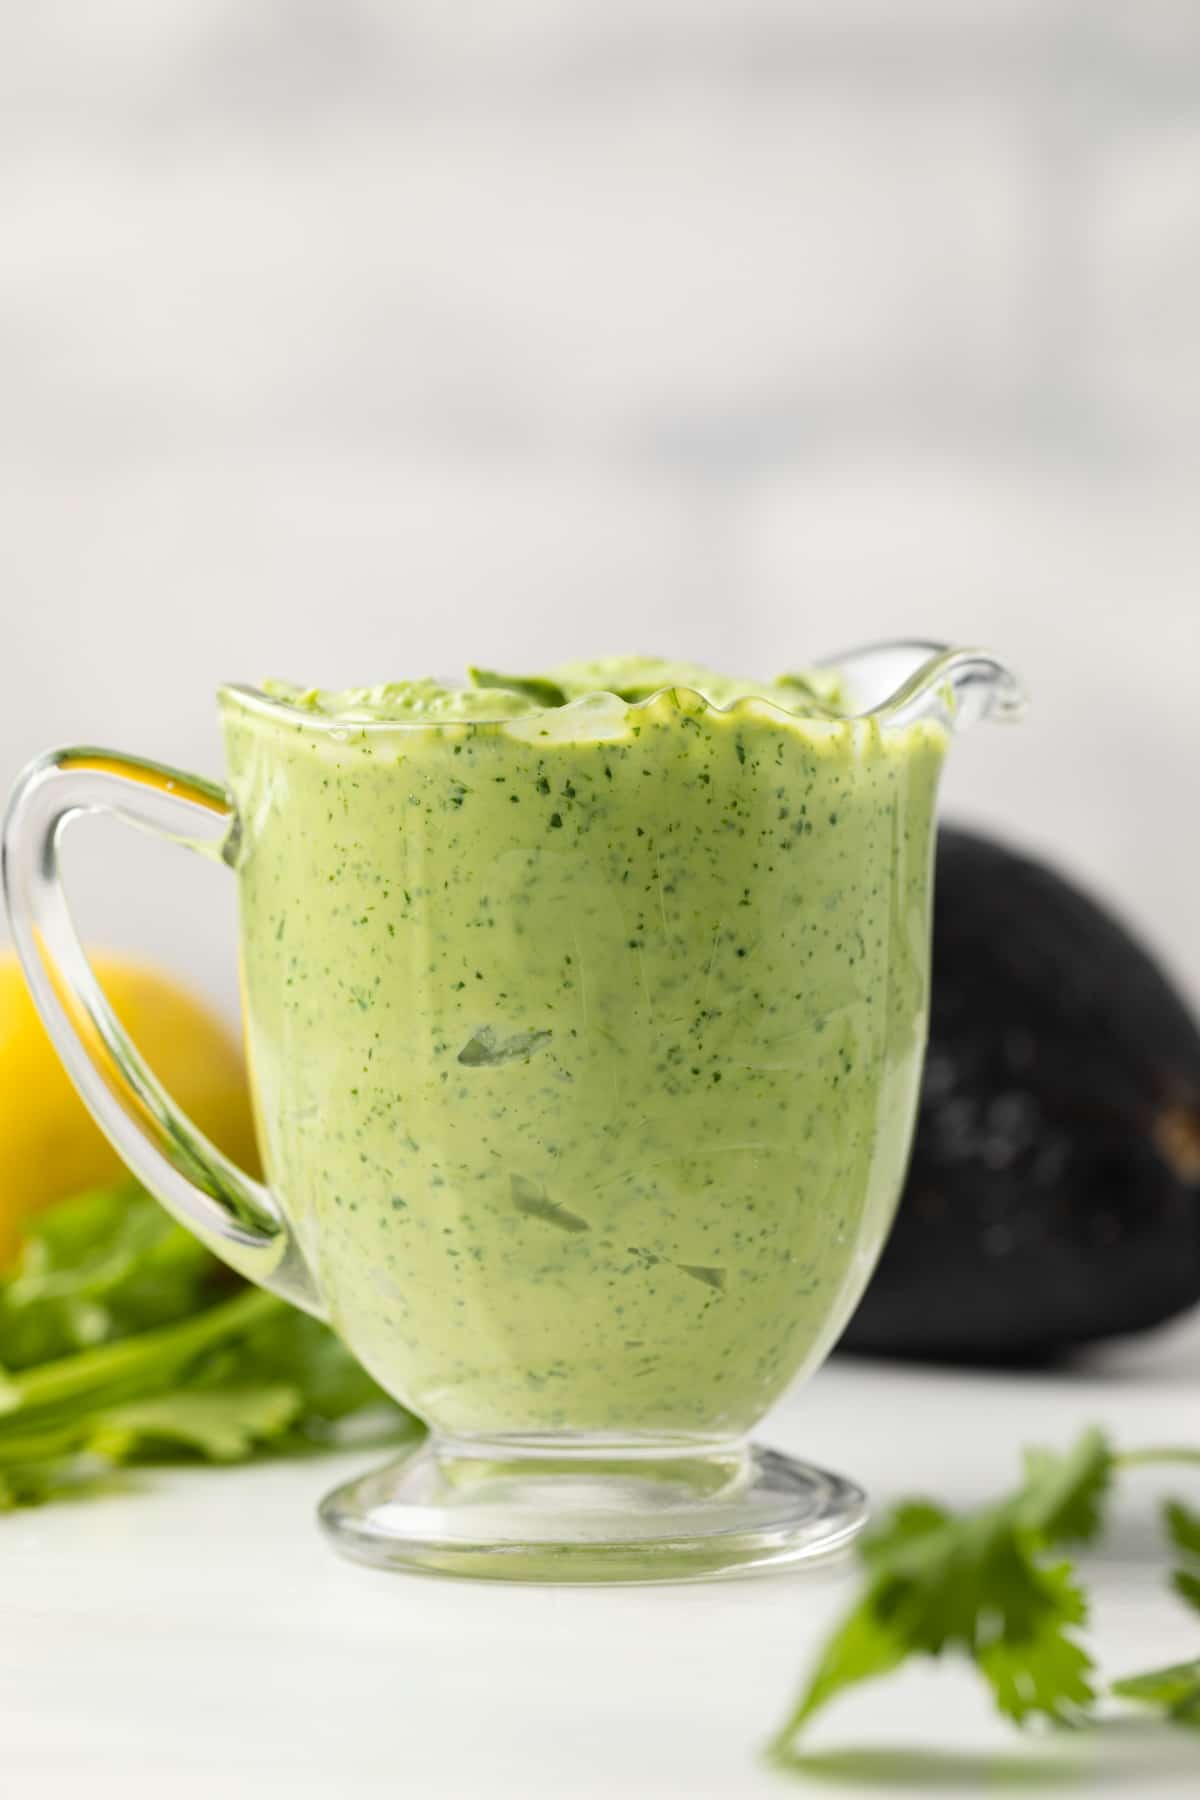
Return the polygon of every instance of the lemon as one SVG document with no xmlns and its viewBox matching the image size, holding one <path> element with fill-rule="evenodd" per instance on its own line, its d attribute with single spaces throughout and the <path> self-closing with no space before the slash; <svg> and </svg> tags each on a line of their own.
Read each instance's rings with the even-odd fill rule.
<svg viewBox="0 0 1200 1800">
<path fill-rule="evenodd" d="M 0 1270 L 13 1263 L 27 1219 L 56 1201 L 120 1177 L 124 1166 L 85 1110 L 47 1036 L 30 997 L 15 953 L 0 953 Z M 210 1007 L 163 970 L 112 954 L 95 954 L 91 964 L 117 1016 L 168 1093 L 205 1134 L 236 1162 L 255 1171 L 258 1165 L 251 1105 L 243 1057 L 235 1034 Z"/>
</svg>

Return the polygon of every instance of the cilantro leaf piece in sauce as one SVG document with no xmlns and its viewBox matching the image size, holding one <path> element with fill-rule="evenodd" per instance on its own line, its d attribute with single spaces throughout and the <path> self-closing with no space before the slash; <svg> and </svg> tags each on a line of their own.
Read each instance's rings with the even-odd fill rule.
<svg viewBox="0 0 1200 1800">
<path fill-rule="evenodd" d="M 509 675 L 469 665 L 467 672 L 470 680 L 475 687 L 481 689 L 497 689 L 512 693 L 520 694 L 542 706 L 549 707 L 560 707 L 566 704 L 567 696 L 559 685 L 546 677 Z"/>
<path fill-rule="evenodd" d="M 521 1175 L 515 1173 L 509 1178 L 513 1206 L 518 1212 L 572 1234 L 591 1230 L 588 1221 L 545 1194 L 540 1185 Z"/>
<path fill-rule="evenodd" d="M 502 1039 L 492 1026 L 482 1026 L 475 1030 L 458 1054 L 457 1061 L 466 1067 L 493 1066 L 517 1060 L 526 1060 L 550 1043 L 554 1032 L 549 1029 L 535 1029 L 514 1033 Z"/>
</svg>

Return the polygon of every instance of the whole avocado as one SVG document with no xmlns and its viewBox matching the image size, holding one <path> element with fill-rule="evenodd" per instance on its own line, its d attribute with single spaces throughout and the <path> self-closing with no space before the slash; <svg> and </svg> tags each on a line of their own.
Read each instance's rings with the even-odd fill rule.
<svg viewBox="0 0 1200 1800">
<path fill-rule="evenodd" d="M 1157 963 L 1117 920 L 1048 866 L 963 829 L 942 831 L 936 869 L 930 1040 L 913 1151 L 897 1219 L 877 1271 L 841 1343 L 863 1353 L 997 1364 L 1042 1363 L 1089 1341 L 1157 1325 L 1200 1300 L 1200 1029 Z"/>
</svg>

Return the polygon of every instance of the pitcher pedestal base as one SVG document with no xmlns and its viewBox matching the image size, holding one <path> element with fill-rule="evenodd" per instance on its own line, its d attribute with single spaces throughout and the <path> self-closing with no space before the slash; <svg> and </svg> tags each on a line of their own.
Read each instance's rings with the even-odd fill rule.
<svg viewBox="0 0 1200 1800">
<path fill-rule="evenodd" d="M 320 1504 L 320 1522 L 339 1552 L 372 1566 L 514 1582 L 647 1583 L 705 1578 L 811 1560 L 838 1551 L 858 1533 L 866 1518 L 866 1496 L 853 1482 L 758 1446 L 668 1451 L 624 1448 L 561 1452 L 546 1449 L 431 1440 L 403 1458 L 335 1490 Z"/>
</svg>

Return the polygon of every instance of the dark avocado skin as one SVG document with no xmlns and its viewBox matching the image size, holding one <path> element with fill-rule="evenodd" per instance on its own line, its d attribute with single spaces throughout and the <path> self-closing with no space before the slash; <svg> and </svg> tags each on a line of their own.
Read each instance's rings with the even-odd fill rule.
<svg viewBox="0 0 1200 1800">
<path fill-rule="evenodd" d="M 840 1347 L 864 1353 L 993 1364 L 1030 1364 L 1051 1360 L 1087 1342 L 1156 1325 L 1200 1301 L 1200 1029 L 1159 966 L 1117 920 L 1047 866 L 962 829 L 944 829 L 937 854 L 930 1042 L 913 1153 L 899 1212 L 879 1266 Z"/>
</svg>

